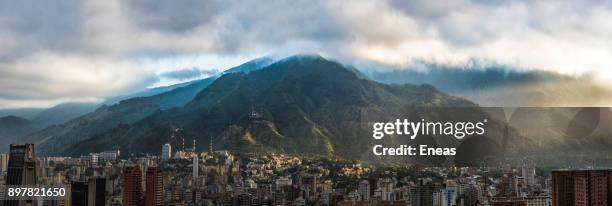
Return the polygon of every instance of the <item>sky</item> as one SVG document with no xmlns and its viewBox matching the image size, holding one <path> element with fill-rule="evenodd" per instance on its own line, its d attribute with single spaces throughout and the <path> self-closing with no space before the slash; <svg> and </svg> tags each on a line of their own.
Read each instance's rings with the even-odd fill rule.
<svg viewBox="0 0 612 206">
<path fill-rule="evenodd" d="M 208 76 L 254 58 L 266 55 L 284 55 L 304 53 L 316 53 L 351 64 L 369 62 L 391 68 L 404 68 L 416 61 L 425 61 L 443 64 L 460 64 L 476 59 L 523 69 L 552 71 L 569 75 L 592 75 L 595 81 L 606 85 L 612 78 L 612 1 L 499 1 L 495 0 L 455 1 L 418 0 L 410 1 L 329 1 L 307 0 L 285 1 L 187 0 L 177 1 L 133 0 L 64 0 L 44 1 L 22 0 L 0 0 L 0 108 L 45 107 L 68 101 L 99 101 L 107 97 Z"/>
</svg>

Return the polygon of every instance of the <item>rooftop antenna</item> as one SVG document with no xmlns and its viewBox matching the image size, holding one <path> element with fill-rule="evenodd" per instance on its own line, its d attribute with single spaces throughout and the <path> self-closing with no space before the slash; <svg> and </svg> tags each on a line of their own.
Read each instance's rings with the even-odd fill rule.
<svg viewBox="0 0 612 206">
<path fill-rule="evenodd" d="M 210 140 L 209 145 L 209 150 L 212 155 L 213 151 L 213 138 L 211 135 L 209 139 Z"/>
<path fill-rule="evenodd" d="M 196 148 L 196 140 L 194 139 L 193 141 L 192 152 L 195 152 Z"/>
</svg>

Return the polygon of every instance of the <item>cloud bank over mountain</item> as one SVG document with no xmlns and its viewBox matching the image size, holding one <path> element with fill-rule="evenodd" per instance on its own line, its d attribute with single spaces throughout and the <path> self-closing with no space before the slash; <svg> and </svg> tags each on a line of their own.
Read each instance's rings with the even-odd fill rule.
<svg viewBox="0 0 612 206">
<path fill-rule="evenodd" d="M 397 69 L 387 68 L 382 70 L 380 65 L 373 66 L 377 69 L 362 69 L 363 73 L 375 80 L 386 83 L 397 84 L 411 83 L 416 84 L 428 84 L 450 94 L 467 98 L 477 103 L 481 106 L 496 107 L 500 106 L 509 107 L 581 107 L 586 105 L 592 107 L 596 106 L 609 107 L 612 102 L 612 88 L 596 83 L 591 75 L 568 76 L 556 72 L 535 70 L 523 70 L 502 65 L 472 62 L 464 65 L 455 65 L 435 64 L 422 62 L 411 65 L 407 68 Z"/>
<path fill-rule="evenodd" d="M 423 1 L 232 1 L 198 0 L 176 1 L 123 1 L 119 0 L 93 1 L 62 0 L 50 2 L 0 0 L 0 108 L 14 107 L 45 106 L 67 101 L 90 101 L 139 89 L 156 84 L 169 72 L 183 68 L 218 68 L 222 70 L 251 58 L 268 54 L 279 55 L 298 53 L 316 53 L 348 63 L 371 62 L 402 68 L 421 60 L 438 63 L 459 64 L 475 59 L 481 59 L 528 70 L 552 71 L 569 75 L 592 74 L 591 80 L 600 84 L 611 79 L 612 29 L 612 3 L 596 1 Z M 164 68 L 154 62 L 166 62 Z"/>
</svg>

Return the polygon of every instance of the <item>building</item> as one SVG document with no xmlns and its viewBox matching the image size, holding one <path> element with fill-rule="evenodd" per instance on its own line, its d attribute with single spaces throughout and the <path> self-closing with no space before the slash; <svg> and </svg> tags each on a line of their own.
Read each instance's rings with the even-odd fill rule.
<svg viewBox="0 0 612 206">
<path fill-rule="evenodd" d="M 98 157 L 99 161 L 103 162 L 116 161 L 119 156 L 120 152 L 119 150 L 114 150 L 110 151 L 104 151 L 98 154 Z"/>
<path fill-rule="evenodd" d="M 283 186 L 291 186 L 292 184 L 292 179 L 289 179 L 291 178 L 284 176 L 282 176 L 275 180 L 275 189 L 277 190 L 281 190 Z"/>
<path fill-rule="evenodd" d="M 441 206 L 456 206 L 457 194 L 456 187 L 450 186 L 451 187 L 447 187 L 441 190 Z"/>
<path fill-rule="evenodd" d="M 88 205 L 88 200 L 89 188 L 87 183 L 85 182 L 74 182 L 71 184 L 70 193 L 70 205 L 79 205 L 83 206 Z"/>
<path fill-rule="evenodd" d="M 8 161 L 9 155 L 7 154 L 0 154 L 0 175 L 2 175 L 6 172 L 7 172 L 8 165 Z"/>
<path fill-rule="evenodd" d="M 551 197 L 546 195 L 542 196 L 529 196 L 525 198 L 527 202 L 527 206 L 548 206 L 552 205 Z"/>
<path fill-rule="evenodd" d="M 146 174 L 146 185 L 145 206 L 159 206 L 163 205 L 163 189 L 164 191 L 163 184 L 162 170 L 158 167 L 148 167 Z"/>
<path fill-rule="evenodd" d="M 198 178 L 199 174 L 199 160 L 198 155 L 195 155 L 193 158 L 192 167 L 192 171 L 193 181 L 196 182 Z"/>
<path fill-rule="evenodd" d="M 92 166 L 98 165 L 99 159 L 99 158 L 98 154 L 94 153 L 92 153 L 88 156 L 90 156 L 90 162 Z"/>
<path fill-rule="evenodd" d="M 524 161 L 522 166 L 521 169 L 521 175 L 524 179 L 526 184 L 530 186 L 536 184 L 535 178 L 536 174 L 535 168 L 534 164 L 528 161 Z"/>
<path fill-rule="evenodd" d="M 234 201 L 233 200 L 234 204 L 232 205 L 247 206 L 251 206 L 253 202 L 253 195 L 252 195 L 248 193 L 242 193 L 241 195 L 240 193 Z"/>
<path fill-rule="evenodd" d="M 105 203 L 106 197 L 105 193 L 106 187 L 106 179 L 104 178 L 90 178 L 88 184 L 88 188 L 87 205 L 90 206 L 102 206 L 106 205 Z"/>
<path fill-rule="evenodd" d="M 36 162 L 34 148 L 34 144 L 29 144 L 17 145 L 11 144 L 10 147 L 9 156 L 7 166 L 6 185 L 37 185 L 36 166 Z M 36 201 L 30 200 L 5 200 L 3 205 L 7 206 L 36 205 Z"/>
<path fill-rule="evenodd" d="M 162 146 L 162 155 L 161 153 L 162 160 L 166 161 L 170 159 L 172 156 L 172 149 L 170 144 L 168 143 L 167 143 Z"/>
<path fill-rule="evenodd" d="M 424 183 L 424 181 L 423 180 L 419 180 L 419 184 L 415 187 L 410 188 L 410 200 L 412 205 L 432 206 L 434 202 L 434 191 L 439 191 L 439 187 L 433 184 L 429 183 Z"/>
<path fill-rule="evenodd" d="M 611 198 L 610 191 L 612 176 L 612 170 L 576 170 L 572 171 L 552 171 L 553 196 L 552 201 L 554 206 L 581 206 L 585 205 L 596 206 L 603 206 L 608 205 L 608 198 Z"/>
<path fill-rule="evenodd" d="M 313 197 L 316 192 L 317 184 L 317 179 L 316 175 L 312 174 L 301 174 L 299 180 L 299 185 L 300 187 L 304 192 L 306 199 Z"/>
<path fill-rule="evenodd" d="M 489 201 L 491 206 L 526 206 L 527 204 L 527 200 L 523 199 L 525 198 L 517 197 L 494 197 Z"/>
<path fill-rule="evenodd" d="M 574 206 L 574 184 L 573 171 L 552 171 L 552 178 L 553 190 L 552 188 L 553 196 L 553 206 Z"/>
<path fill-rule="evenodd" d="M 369 181 L 365 180 L 364 180 L 359 183 L 358 190 L 361 200 L 369 200 L 370 198 L 370 186 Z"/>
<path fill-rule="evenodd" d="M 142 201 L 142 173 L 140 168 L 137 164 L 136 166 L 128 166 L 124 168 L 123 173 L 123 206 L 135 206 L 139 205 Z"/>
<path fill-rule="evenodd" d="M 435 206 L 441 206 L 442 204 L 442 198 L 441 191 L 434 191 L 432 195 L 433 196 L 432 205 Z"/>
</svg>

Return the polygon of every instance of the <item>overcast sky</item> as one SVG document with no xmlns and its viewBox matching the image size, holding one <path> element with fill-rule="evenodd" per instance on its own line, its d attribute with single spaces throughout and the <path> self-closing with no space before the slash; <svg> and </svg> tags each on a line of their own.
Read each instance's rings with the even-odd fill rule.
<svg viewBox="0 0 612 206">
<path fill-rule="evenodd" d="M 105 97 L 205 76 L 262 55 L 283 55 L 301 53 L 314 53 L 348 62 L 373 62 L 400 68 L 416 60 L 453 64 L 461 64 L 473 58 L 529 69 L 549 70 L 572 75 L 591 74 L 602 82 L 612 80 L 612 3 L 608 1 L 431 1 L 312 1 L 235 1 L 231 0 L 209 1 L 185 0 L 177 1 L 123 0 L 56 0 L 50 1 L 0 0 L 0 108 L 23 107 L 43 107 L 67 101 L 98 101 Z"/>
</svg>

